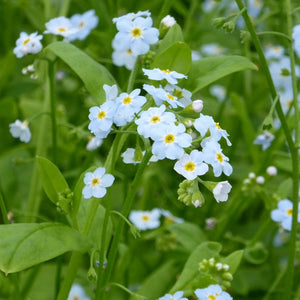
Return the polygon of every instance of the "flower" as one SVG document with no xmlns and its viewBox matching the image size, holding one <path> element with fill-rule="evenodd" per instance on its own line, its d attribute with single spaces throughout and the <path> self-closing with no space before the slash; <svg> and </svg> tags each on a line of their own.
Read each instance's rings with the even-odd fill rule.
<svg viewBox="0 0 300 300">
<path fill-rule="evenodd" d="M 41 51 L 42 49 L 42 45 L 40 41 L 43 37 L 42 35 L 38 35 L 38 33 L 36 32 L 29 35 L 25 32 L 21 32 L 19 37 L 16 42 L 16 46 L 13 50 L 13 53 L 19 58 L 23 57 L 24 55 L 31 54 L 35 54 Z"/>
<path fill-rule="evenodd" d="M 158 159 L 162 159 L 167 158 L 172 160 L 177 159 L 183 156 L 184 152 L 183 148 L 189 147 L 191 145 L 192 139 L 191 135 L 185 133 L 185 126 L 181 123 L 175 127 L 175 125 L 164 128 L 160 131 L 155 133 L 153 136 L 154 142 L 152 146 L 152 153 L 158 157 Z"/>
<path fill-rule="evenodd" d="M 126 50 L 116 50 L 112 53 L 112 57 L 113 63 L 117 66 L 125 66 L 128 70 L 132 70 L 135 64 L 137 57 L 130 49 Z"/>
<path fill-rule="evenodd" d="M 143 156 L 145 152 L 146 151 L 141 152 L 141 156 L 139 157 L 135 157 L 136 149 L 132 148 L 127 148 L 126 151 L 121 154 L 122 159 L 123 157 L 123 162 L 127 164 L 137 164 L 141 163 Z"/>
<path fill-rule="evenodd" d="M 143 105 L 146 101 L 146 98 L 143 96 L 139 96 L 139 95 L 141 91 L 140 89 L 134 89 L 130 94 L 126 93 L 121 93 L 119 97 L 116 100 L 116 109 L 113 120 L 116 125 L 118 126 L 122 126 L 126 124 L 128 122 L 132 121 L 136 113 L 138 113 Z"/>
<path fill-rule="evenodd" d="M 232 298 L 227 292 L 223 291 L 220 285 L 216 284 L 215 285 L 211 285 L 206 288 L 202 289 L 196 289 L 195 293 L 198 298 L 198 300 L 232 300 Z"/>
<path fill-rule="evenodd" d="M 82 286 L 78 284 L 73 284 L 69 293 L 67 300 L 90 300 L 90 299 L 86 294 Z"/>
<path fill-rule="evenodd" d="M 283 199 L 278 202 L 278 208 L 276 209 L 271 211 L 271 217 L 273 221 L 277 222 L 281 222 L 281 226 L 285 229 L 289 231 L 291 231 L 292 224 L 293 204 L 291 200 L 287 199 Z M 297 221 L 299 224 L 300 220 L 300 207 L 299 205 L 298 212 Z"/>
<path fill-rule="evenodd" d="M 159 300 L 188 300 L 188 298 L 182 298 L 182 297 L 184 293 L 183 291 L 179 291 L 177 292 L 173 295 L 169 294 L 164 295 L 164 296 L 159 298 Z"/>
<path fill-rule="evenodd" d="M 221 102 L 225 100 L 226 94 L 226 90 L 224 86 L 215 84 L 210 87 L 210 91 L 211 95 L 213 95 L 216 99 L 217 97 L 217 100 L 221 101 Z"/>
<path fill-rule="evenodd" d="M 262 145 L 262 150 L 264 151 L 270 146 L 272 141 L 273 141 L 274 137 L 270 132 L 266 131 L 264 131 L 264 133 L 258 136 L 257 137 L 253 143 L 257 145 Z"/>
<path fill-rule="evenodd" d="M 182 175 L 187 179 L 189 180 L 193 180 L 198 176 L 205 174 L 208 170 L 208 166 L 207 164 L 203 162 L 203 153 L 197 150 L 193 150 L 190 154 L 186 154 L 186 153 L 176 162 L 174 168 L 176 172 Z"/>
<path fill-rule="evenodd" d="M 256 179 L 257 184 L 261 184 L 261 185 L 265 183 L 265 178 L 262 176 L 258 176 Z"/>
<path fill-rule="evenodd" d="M 68 41 L 73 41 L 77 39 L 82 40 L 86 38 L 88 36 L 92 29 L 93 29 L 97 26 L 99 18 L 95 15 L 95 10 L 90 10 L 82 14 L 76 14 L 71 17 L 70 20 L 74 27 L 78 30 L 74 33 L 69 35 L 67 38 Z"/>
<path fill-rule="evenodd" d="M 129 216 L 129 219 L 138 229 L 143 230 L 152 229 L 156 228 L 160 226 L 160 221 L 159 219 L 161 215 L 160 216 L 160 211 L 156 209 L 151 210 L 153 211 L 144 211 L 132 210 Z"/>
<path fill-rule="evenodd" d="M 268 46 L 265 50 L 265 57 L 268 59 L 280 59 L 284 54 L 284 47 L 280 46 L 276 45 L 278 46 Z"/>
<path fill-rule="evenodd" d="M 152 20 L 150 16 L 145 18 L 141 17 L 136 18 L 131 20 L 128 18 L 124 18 L 121 20 L 116 22 L 116 25 L 119 32 L 118 32 L 113 40 L 112 44 L 114 49 L 119 51 L 126 50 L 131 50 L 136 56 L 140 55 L 145 54 L 149 51 L 150 45 L 155 44 L 158 40 L 159 33 L 158 29 L 152 27 Z"/>
<path fill-rule="evenodd" d="M 227 201 L 229 192 L 230 192 L 232 187 L 228 181 L 222 181 L 217 184 L 213 190 L 213 194 L 217 202 L 223 202 Z"/>
<path fill-rule="evenodd" d="M 114 181 L 114 176 L 110 174 L 105 174 L 105 168 L 101 167 L 99 167 L 93 172 L 87 172 L 84 177 L 84 181 L 85 185 L 82 191 L 82 193 L 85 199 L 88 199 L 92 197 L 101 198 L 105 196 L 106 192 L 106 187 L 108 187 L 112 185 Z"/>
<path fill-rule="evenodd" d="M 98 148 L 102 145 L 103 141 L 103 140 L 97 137 L 90 137 L 89 141 L 86 147 L 86 148 L 88 151 L 92 151 Z"/>
<path fill-rule="evenodd" d="M 218 44 L 214 43 L 209 43 L 211 44 L 206 44 L 201 47 L 201 51 L 203 55 L 208 56 L 218 56 L 224 54 L 225 50 L 225 48 L 224 48 Z"/>
<path fill-rule="evenodd" d="M 26 121 L 22 122 L 19 120 L 17 120 L 13 123 L 9 124 L 10 130 L 10 132 L 14 138 L 20 138 L 21 141 L 27 143 L 29 142 L 31 138 L 31 134 L 30 130 L 28 126 L 28 122 Z"/>
<path fill-rule="evenodd" d="M 133 20 L 137 18 L 138 17 L 150 17 L 151 15 L 151 14 L 148 10 L 146 11 L 138 11 L 137 13 L 133 13 L 133 12 L 127 14 L 116 18 L 112 18 L 114 19 L 112 20 L 114 24 L 121 21 L 128 20 Z"/>
<path fill-rule="evenodd" d="M 295 26 L 294 25 L 292 32 L 292 36 L 294 43 L 294 50 L 299 58 L 300 56 L 300 24 Z"/>
<path fill-rule="evenodd" d="M 67 18 L 62 16 L 60 17 L 54 18 L 45 24 L 47 30 L 43 32 L 46 33 L 57 35 L 60 35 L 67 39 L 79 31 L 79 29 L 73 25 L 71 21 Z"/>
<path fill-rule="evenodd" d="M 150 108 L 146 111 L 142 111 L 140 114 L 140 118 L 136 119 L 135 122 L 138 126 L 137 129 L 138 133 L 146 138 L 151 137 L 151 138 L 156 135 L 156 132 L 160 131 L 163 127 L 167 127 L 171 125 L 175 125 L 176 119 L 175 115 L 171 112 L 165 112 L 166 108 L 164 104 L 159 107 L 152 107 Z"/>
<path fill-rule="evenodd" d="M 277 174 L 277 168 L 274 166 L 269 166 L 266 171 L 269 176 L 276 176 Z"/>
<path fill-rule="evenodd" d="M 176 25 L 176 21 L 175 18 L 169 15 L 166 16 L 161 20 L 161 24 L 166 28 L 172 27 L 175 23 Z"/>
<path fill-rule="evenodd" d="M 229 159 L 222 152 L 222 150 L 219 144 L 215 141 L 211 140 L 206 143 L 203 149 L 204 159 L 205 162 L 212 165 L 214 174 L 217 177 L 221 176 L 222 171 L 225 175 L 229 176 L 232 172 L 232 166 L 228 163 Z"/>
<path fill-rule="evenodd" d="M 187 76 L 183 74 L 179 73 L 175 71 L 171 71 L 167 69 L 166 70 L 162 70 L 158 68 L 150 69 L 146 69 L 144 68 L 142 69 L 144 73 L 149 79 L 154 80 L 160 81 L 161 80 L 167 80 L 168 83 L 172 84 L 176 84 L 178 83 L 177 79 L 187 78 Z"/>
</svg>

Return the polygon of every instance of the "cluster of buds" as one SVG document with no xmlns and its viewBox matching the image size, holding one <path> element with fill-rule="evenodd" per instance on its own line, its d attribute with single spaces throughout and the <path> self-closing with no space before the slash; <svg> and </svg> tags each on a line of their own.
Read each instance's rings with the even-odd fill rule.
<svg viewBox="0 0 300 300">
<path fill-rule="evenodd" d="M 69 188 L 58 194 L 58 202 L 56 203 L 58 211 L 63 214 L 70 214 L 72 210 L 73 193 Z"/>
<path fill-rule="evenodd" d="M 167 233 L 157 237 L 156 242 L 156 248 L 161 251 L 166 252 L 172 251 L 172 250 L 176 249 L 178 243 L 176 234 L 171 233 Z"/>
<path fill-rule="evenodd" d="M 209 258 L 211 259 L 203 259 L 199 264 L 199 270 L 201 273 L 210 274 L 213 278 L 219 282 L 223 289 L 227 289 L 231 286 L 231 282 L 233 278 L 232 274 L 229 271 L 229 265 L 218 262 L 213 258 Z"/>
<path fill-rule="evenodd" d="M 186 205 L 192 205 L 196 207 L 201 207 L 204 203 L 205 201 L 203 196 L 199 189 L 197 180 L 184 180 L 179 184 L 178 195 L 178 200 L 182 202 Z"/>
</svg>

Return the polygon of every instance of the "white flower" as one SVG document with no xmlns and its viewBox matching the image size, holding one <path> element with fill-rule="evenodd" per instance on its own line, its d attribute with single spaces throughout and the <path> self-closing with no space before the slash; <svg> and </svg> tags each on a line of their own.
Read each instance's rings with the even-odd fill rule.
<svg viewBox="0 0 300 300">
<path fill-rule="evenodd" d="M 106 187 L 110 187 L 113 184 L 114 180 L 114 176 L 110 174 L 105 174 L 105 168 L 101 167 L 99 167 L 93 172 L 87 172 L 84 177 L 84 179 L 85 187 L 83 188 L 82 193 L 85 199 L 88 199 L 92 197 L 101 198 L 105 196 L 106 192 Z"/>
<path fill-rule="evenodd" d="M 204 115 L 201 113 L 199 118 L 195 119 L 194 126 L 195 128 L 201 135 L 203 137 L 205 136 L 208 130 L 209 130 L 211 135 L 211 139 L 217 142 L 223 137 L 226 141 L 228 146 L 231 146 L 231 143 L 228 138 L 229 135 L 226 130 L 222 129 L 219 124 L 220 123 L 215 122 L 213 118 L 210 116 Z"/>
<path fill-rule="evenodd" d="M 43 32 L 46 33 L 57 35 L 60 35 L 67 39 L 79 31 L 79 29 L 73 25 L 69 19 L 65 17 L 61 16 L 61 17 L 54 18 L 45 24 L 47 30 Z"/>
<path fill-rule="evenodd" d="M 197 150 L 193 150 L 190 154 L 186 154 L 186 153 L 176 162 L 174 168 L 176 172 L 182 175 L 188 180 L 193 180 L 198 176 L 205 174 L 208 170 L 208 166 L 207 164 L 203 162 L 203 153 Z"/>
<path fill-rule="evenodd" d="M 192 106 L 193 110 L 197 113 L 200 113 L 202 111 L 203 107 L 203 101 L 201 100 L 195 100 L 192 102 Z"/>
<path fill-rule="evenodd" d="M 90 300 L 90 299 L 86 294 L 82 286 L 78 284 L 73 284 L 69 293 L 67 300 Z"/>
<path fill-rule="evenodd" d="M 299 58 L 300 56 L 300 24 L 293 27 L 292 37 L 294 42 L 294 50 Z"/>
<path fill-rule="evenodd" d="M 165 27 L 167 28 L 172 27 L 175 23 L 176 25 L 176 21 L 175 18 L 169 15 L 165 16 L 161 21 L 161 24 Z"/>
<path fill-rule="evenodd" d="M 99 18 L 95 15 L 95 10 L 90 10 L 82 14 L 76 14 L 71 17 L 70 20 L 74 27 L 78 29 L 78 31 L 73 34 L 69 35 L 67 38 L 68 41 L 73 41 L 77 39 L 82 40 L 86 38 L 88 36 L 92 29 L 93 29 L 97 26 Z"/>
<path fill-rule="evenodd" d="M 121 93 L 119 97 L 116 100 L 116 105 L 117 107 L 115 112 L 113 122 L 118 126 L 122 126 L 126 124 L 128 122 L 132 121 L 136 113 L 138 113 L 141 109 L 141 108 L 146 101 L 146 98 L 143 96 L 139 96 L 141 90 L 139 89 L 134 89 L 130 94 L 126 93 Z"/>
<path fill-rule="evenodd" d="M 98 148 L 102 145 L 103 141 L 103 140 L 97 137 L 91 137 L 89 140 L 88 144 L 87 144 L 86 148 L 88 151 L 92 151 Z"/>
<path fill-rule="evenodd" d="M 273 221 L 277 222 L 281 222 L 281 226 L 285 229 L 291 232 L 292 224 L 293 204 L 291 200 L 287 199 L 283 199 L 278 202 L 278 208 L 274 210 L 271 211 L 271 217 Z M 300 205 L 298 208 L 297 222 L 299 223 L 300 221 Z"/>
<path fill-rule="evenodd" d="M 146 138 L 155 136 L 157 131 L 160 131 L 163 127 L 167 127 L 175 124 L 176 118 L 174 114 L 170 112 L 165 112 L 166 108 L 164 104 L 159 107 L 152 107 L 150 108 L 146 111 L 142 111 L 139 118 L 134 121 L 138 125 L 137 130 L 139 134 L 144 136 Z"/>
<path fill-rule="evenodd" d="M 226 90 L 224 86 L 215 84 L 210 87 L 210 93 L 220 101 L 224 101 L 226 96 Z"/>
<path fill-rule="evenodd" d="M 38 33 L 36 32 L 29 35 L 25 32 L 21 32 L 19 37 L 16 42 L 16 46 L 13 51 L 14 54 L 19 58 L 23 57 L 24 55 L 31 54 L 35 54 L 41 51 L 42 49 L 42 45 L 40 41 L 43 37 L 42 35 L 38 35 Z"/>
<path fill-rule="evenodd" d="M 28 126 L 28 122 L 26 121 L 22 122 L 19 120 L 17 120 L 13 123 L 9 124 L 10 130 L 10 132 L 14 138 L 20 138 L 21 141 L 27 143 L 29 142 L 31 138 L 31 134 L 30 130 Z"/>
<path fill-rule="evenodd" d="M 277 168 L 274 166 L 269 166 L 266 171 L 269 176 L 276 176 L 277 174 Z"/>
<path fill-rule="evenodd" d="M 160 132 L 156 132 L 154 136 L 153 135 L 154 142 L 152 146 L 152 153 L 158 157 L 158 159 L 162 159 L 167 158 L 172 160 L 177 159 L 183 156 L 184 152 L 183 148 L 189 147 L 192 141 L 192 137 L 189 134 L 185 133 L 185 126 L 181 123 L 177 126 L 170 126 L 167 128 L 163 128 Z"/>
<path fill-rule="evenodd" d="M 114 64 L 118 66 L 125 66 L 128 70 L 132 70 L 135 64 L 137 57 L 130 49 L 126 50 L 115 50 L 112 54 L 112 59 Z"/>
<path fill-rule="evenodd" d="M 132 210 L 129 216 L 129 220 L 139 229 L 142 230 L 152 229 L 156 228 L 160 226 L 160 221 L 159 219 L 161 215 L 160 216 L 160 211 L 156 209 L 151 210 L 153 211 L 142 211 Z"/>
<path fill-rule="evenodd" d="M 160 211 L 161 215 L 165 217 L 169 222 L 176 223 L 182 223 L 185 221 L 181 218 L 176 217 L 169 211 L 164 209 L 160 209 Z"/>
<path fill-rule="evenodd" d="M 155 102 L 155 104 L 159 106 L 165 102 L 169 103 L 171 107 L 176 108 L 178 107 L 176 106 L 185 107 L 183 106 L 185 105 L 178 101 L 177 97 L 171 94 L 161 87 L 157 88 L 151 85 L 145 84 L 143 86 L 144 90 L 148 92 L 153 98 Z"/>
<path fill-rule="evenodd" d="M 133 12 L 127 14 L 116 18 L 113 18 L 113 23 L 116 23 L 120 21 L 129 20 L 133 20 L 137 18 L 138 17 L 150 17 L 151 15 L 151 14 L 148 10 L 146 11 L 138 11 L 137 13 L 133 13 Z"/>
<path fill-rule="evenodd" d="M 256 179 L 257 184 L 264 184 L 265 180 L 266 179 L 262 176 L 258 176 Z"/>
<path fill-rule="evenodd" d="M 213 190 L 213 194 L 217 202 L 223 202 L 227 201 L 228 197 L 228 193 L 230 192 L 232 187 L 228 181 L 222 181 L 217 184 Z"/>
<path fill-rule="evenodd" d="M 186 89 L 182 88 L 179 87 L 179 86 L 167 84 L 164 88 L 165 90 L 166 91 L 177 97 L 179 102 L 183 104 L 184 107 L 186 107 L 192 103 L 193 102 L 191 98 L 192 98 L 192 93 Z"/>
<path fill-rule="evenodd" d="M 152 69 L 147 69 L 143 68 L 142 70 L 147 77 L 152 80 L 158 80 L 156 81 L 164 80 L 164 79 L 168 81 L 168 83 L 172 84 L 176 84 L 178 83 L 177 79 L 187 78 L 187 76 L 183 74 L 176 72 L 177 71 L 164 70 L 157 68 Z"/>
<path fill-rule="evenodd" d="M 133 165 L 140 163 L 142 160 L 143 156 L 145 152 L 146 151 L 141 152 L 141 157 L 135 157 L 135 153 L 136 149 L 132 148 L 127 148 L 126 151 L 121 154 L 122 159 L 123 157 L 123 162 L 127 164 L 135 164 Z"/>
<path fill-rule="evenodd" d="M 155 44 L 158 40 L 159 33 L 158 29 L 152 27 L 152 20 L 150 16 L 145 18 L 141 17 L 138 17 L 132 20 L 126 19 L 118 21 L 116 25 L 119 32 L 116 35 L 113 41 L 113 48 L 120 51 L 132 49 L 131 50 L 136 56 L 140 55 L 145 54 L 150 50 L 150 45 Z"/>
<path fill-rule="evenodd" d="M 257 145 L 262 145 L 262 150 L 264 151 L 270 146 L 272 141 L 273 141 L 274 137 L 270 132 L 266 131 L 264 131 L 264 133 L 258 136 L 257 137 L 253 143 Z"/>
<path fill-rule="evenodd" d="M 159 298 L 159 300 L 187 300 L 189 299 L 184 297 L 183 299 L 182 297 L 184 293 L 183 291 L 179 291 L 174 294 L 172 296 L 171 294 L 167 294 L 162 297 Z"/>
<path fill-rule="evenodd" d="M 202 289 L 196 289 L 195 293 L 198 298 L 198 300 L 232 300 L 232 298 L 227 292 L 223 291 L 220 285 L 216 284 L 215 285 L 211 285 L 206 288 Z"/>
<path fill-rule="evenodd" d="M 276 45 L 278 46 L 268 46 L 265 51 L 265 57 L 268 59 L 280 59 L 284 54 L 284 47 L 280 46 Z"/>
<path fill-rule="evenodd" d="M 118 93 L 118 88 L 116 84 L 112 86 L 110 86 L 105 84 L 104 83 L 103 88 L 105 92 L 106 97 L 105 101 L 115 101 L 117 97 Z"/>
<path fill-rule="evenodd" d="M 225 175 L 229 176 L 232 172 L 232 166 L 228 163 L 229 159 L 222 152 L 220 145 L 216 142 L 212 140 L 206 143 L 204 149 L 203 147 L 204 161 L 207 163 L 212 165 L 214 174 L 217 177 L 221 176 L 222 171 Z"/>
<path fill-rule="evenodd" d="M 218 56 L 222 54 L 224 54 L 225 50 L 225 48 L 224 48 L 218 44 L 214 43 L 209 43 L 211 44 L 206 44 L 201 47 L 201 51 L 203 55 L 210 56 Z"/>
</svg>

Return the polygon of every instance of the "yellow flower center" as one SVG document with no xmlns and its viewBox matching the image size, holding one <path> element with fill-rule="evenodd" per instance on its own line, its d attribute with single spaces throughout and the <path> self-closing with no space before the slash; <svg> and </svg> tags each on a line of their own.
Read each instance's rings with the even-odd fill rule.
<svg viewBox="0 0 300 300">
<path fill-rule="evenodd" d="M 96 186 L 100 184 L 100 182 L 99 178 L 93 178 L 91 184 L 93 185 L 91 186 Z"/>
<path fill-rule="evenodd" d="M 176 137 L 172 134 L 169 134 L 165 136 L 165 141 L 166 143 L 170 143 L 174 142 L 175 138 Z"/>
<path fill-rule="evenodd" d="M 218 153 L 217 153 L 216 157 L 219 162 L 223 162 L 223 158 L 222 154 Z"/>
<path fill-rule="evenodd" d="M 287 215 L 292 216 L 292 214 L 293 210 L 291 208 L 287 210 Z"/>
<path fill-rule="evenodd" d="M 28 38 L 23 42 L 23 46 L 24 46 L 32 39 Z"/>
<path fill-rule="evenodd" d="M 129 49 L 125 51 L 129 54 L 132 54 L 133 53 L 131 49 Z"/>
<path fill-rule="evenodd" d="M 170 74 L 172 72 L 168 70 L 161 70 L 161 72 L 163 72 L 167 74 Z"/>
<path fill-rule="evenodd" d="M 150 220 L 149 216 L 145 215 L 142 216 L 142 221 L 146 222 Z"/>
<path fill-rule="evenodd" d="M 133 37 L 140 37 L 142 33 L 141 29 L 137 27 L 135 28 L 131 31 L 131 33 Z"/>
<path fill-rule="evenodd" d="M 59 30 L 58 31 L 62 33 L 66 32 L 66 29 L 62 27 L 61 27 L 57 29 Z"/>
<path fill-rule="evenodd" d="M 175 99 L 172 95 L 168 94 L 167 93 L 167 97 L 172 101 L 176 100 Z"/>
<path fill-rule="evenodd" d="M 221 130 L 221 128 L 219 124 L 220 123 L 215 122 L 215 126 L 216 126 L 218 130 Z"/>
<path fill-rule="evenodd" d="M 186 163 L 184 167 L 186 171 L 193 171 L 195 168 L 195 164 L 193 162 L 190 162 Z"/>
<path fill-rule="evenodd" d="M 216 300 L 216 297 L 213 295 L 209 295 L 208 298 L 210 300 Z"/>
<path fill-rule="evenodd" d="M 151 122 L 153 123 L 157 123 L 161 121 L 160 120 L 159 116 L 154 116 L 151 118 Z"/>
<path fill-rule="evenodd" d="M 98 119 L 102 119 L 105 118 L 106 114 L 106 112 L 104 111 L 100 111 L 98 114 Z"/>
<path fill-rule="evenodd" d="M 85 22 L 83 20 L 81 23 L 80 21 L 79 28 L 81 28 L 85 26 Z"/>
<path fill-rule="evenodd" d="M 183 98 L 184 96 L 182 91 L 178 89 L 174 89 L 174 94 L 179 98 Z"/>
<path fill-rule="evenodd" d="M 132 102 L 132 98 L 128 96 L 123 99 L 123 104 L 127 104 L 126 105 L 131 103 Z"/>
</svg>

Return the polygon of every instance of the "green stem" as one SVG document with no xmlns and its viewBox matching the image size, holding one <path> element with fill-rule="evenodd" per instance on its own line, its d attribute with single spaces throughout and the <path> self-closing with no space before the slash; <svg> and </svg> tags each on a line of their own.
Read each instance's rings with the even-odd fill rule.
<svg viewBox="0 0 300 300">
<path fill-rule="evenodd" d="M 101 300 L 105 299 L 105 289 L 106 285 L 109 281 L 114 267 L 117 256 L 118 251 L 118 247 L 122 232 L 123 232 L 124 222 L 121 218 L 118 223 L 112 244 L 108 259 L 108 263 L 103 276 L 98 281 L 96 293 L 96 300 Z M 142 175 L 149 161 L 151 156 L 151 152 L 147 151 L 138 169 L 134 179 L 130 187 L 130 189 L 123 206 L 122 213 L 123 216 L 127 217 L 129 213 L 131 208 L 138 188 L 141 180 L 142 179 Z"/>
<path fill-rule="evenodd" d="M 199 2 L 198 0 L 192 0 L 190 6 L 189 11 L 185 19 L 184 27 L 183 30 L 185 37 L 191 32 L 191 28 L 193 19 L 197 6 Z"/>
<path fill-rule="evenodd" d="M 285 277 L 286 275 L 284 299 L 292 299 L 292 295 L 294 271 L 294 265 L 296 254 L 297 227 L 298 217 L 299 195 L 298 197 L 299 189 L 299 159 L 297 147 L 297 144 L 299 140 L 299 121 L 298 94 L 296 78 L 295 67 L 295 60 L 292 42 L 288 44 L 290 60 L 292 80 L 293 92 L 293 101 L 295 113 L 294 117 L 295 139 L 295 144 L 290 148 L 292 159 L 293 192 L 292 195 L 293 208 L 292 223 L 292 228 L 289 245 L 288 258 L 288 262 Z M 288 36 L 292 37 L 292 31 L 291 4 L 290 0 L 286 0 L 285 4 L 287 19 L 287 26 Z"/>
<path fill-rule="evenodd" d="M 9 220 L 8 219 L 6 207 L 2 193 L 2 191 L 0 188 L 0 207 L 3 219 L 4 224 L 9 224 Z"/>
<path fill-rule="evenodd" d="M 169 12 L 173 1 L 171 0 L 165 0 L 163 4 L 157 20 L 156 27 L 159 27 L 161 21 Z"/>
<path fill-rule="evenodd" d="M 258 32 L 257 34 L 258 36 L 263 35 L 276 35 L 282 37 L 286 39 L 290 42 L 291 40 L 291 38 L 285 34 L 279 32 L 271 31 L 265 31 L 261 32 Z"/>
<path fill-rule="evenodd" d="M 135 64 L 130 74 L 130 75 L 127 88 L 127 93 L 130 93 L 133 89 L 135 80 L 140 66 L 140 65 L 139 61 L 140 57 L 139 55 L 136 59 Z"/>
<path fill-rule="evenodd" d="M 35 160 L 33 167 L 32 175 L 31 180 L 28 200 L 26 212 L 33 216 L 38 215 L 41 199 L 41 195 L 42 187 L 39 175 L 37 161 Z M 46 156 L 46 150 L 47 144 L 45 139 L 47 131 L 48 126 L 47 115 L 43 115 L 41 118 L 40 125 L 38 130 L 37 137 L 36 155 L 42 156 Z M 50 85 L 48 79 L 45 89 L 44 97 L 44 101 L 42 111 L 46 111 L 49 109 L 50 101 Z M 29 221 L 35 222 L 36 217 L 32 217 Z"/>
<path fill-rule="evenodd" d="M 52 129 L 52 145 L 53 157 L 53 161 L 56 165 L 57 157 L 57 134 L 56 129 L 57 131 L 56 118 L 56 103 L 54 95 L 54 68 L 54 62 L 50 61 L 48 63 L 48 75 L 50 98 L 51 113 Z"/>
</svg>

